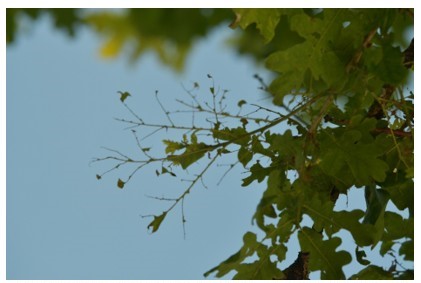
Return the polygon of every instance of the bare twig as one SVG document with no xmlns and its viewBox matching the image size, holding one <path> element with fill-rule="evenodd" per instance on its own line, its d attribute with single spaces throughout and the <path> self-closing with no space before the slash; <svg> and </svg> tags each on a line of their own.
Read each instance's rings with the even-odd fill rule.
<svg viewBox="0 0 421 283">
<path fill-rule="evenodd" d="M 155 91 L 155 96 L 157 101 L 167 118 L 173 127 L 174 125 L 174 124 L 169 115 L 171 113 L 165 109 L 163 105 L 160 101 L 158 97 L 158 91 Z"/>
</svg>

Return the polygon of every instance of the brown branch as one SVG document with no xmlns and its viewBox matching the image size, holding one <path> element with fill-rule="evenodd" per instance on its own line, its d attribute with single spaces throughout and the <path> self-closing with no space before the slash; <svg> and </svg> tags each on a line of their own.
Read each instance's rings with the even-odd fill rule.
<svg viewBox="0 0 421 283">
<path fill-rule="evenodd" d="M 309 280 L 309 270 L 308 265 L 310 253 L 308 252 L 299 252 L 296 260 L 287 268 L 282 272 L 286 276 L 282 279 L 284 280 Z M 273 278 L 274 280 L 279 279 L 277 278 Z"/>
<path fill-rule="evenodd" d="M 355 68 L 358 64 L 363 54 L 364 50 L 370 47 L 371 47 L 372 42 L 371 44 L 373 38 L 377 31 L 377 27 L 371 30 L 364 39 L 362 45 L 354 55 L 350 62 L 347 64 L 346 68 L 346 72 L 348 73 Z"/>
<path fill-rule="evenodd" d="M 394 130 L 387 128 L 375 128 L 373 131 L 373 132 L 380 133 L 392 134 L 396 136 L 403 137 L 411 137 L 414 135 L 410 132 L 408 132 L 400 130 Z"/>
</svg>

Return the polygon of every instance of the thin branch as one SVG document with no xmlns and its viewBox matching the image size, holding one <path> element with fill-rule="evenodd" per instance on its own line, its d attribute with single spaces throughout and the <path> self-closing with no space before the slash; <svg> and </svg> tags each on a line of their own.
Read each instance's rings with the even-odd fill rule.
<svg viewBox="0 0 421 283">
<path fill-rule="evenodd" d="M 167 209 L 164 213 L 167 213 L 171 211 L 180 201 L 184 199 L 186 195 L 190 193 L 191 190 L 197 182 L 198 180 L 202 178 L 202 177 L 205 173 L 215 161 L 217 159 L 218 155 L 215 155 L 207 165 L 197 176 L 191 183 L 189 186 L 180 197 L 177 198 L 174 204 Z"/>
<path fill-rule="evenodd" d="M 167 118 L 173 127 L 174 125 L 174 124 L 169 115 L 171 113 L 165 109 L 163 105 L 160 101 L 158 97 L 158 91 L 155 91 L 155 96 L 158 103 L 165 114 Z"/>
<path fill-rule="evenodd" d="M 159 197 L 147 195 L 145 193 L 145 197 L 157 200 L 164 201 L 175 201 L 178 199 L 174 198 L 171 198 Z"/>
<path fill-rule="evenodd" d="M 193 128 L 189 126 L 167 125 L 157 124 L 147 123 L 143 123 L 145 122 L 140 123 L 132 121 L 119 118 L 115 118 L 116 121 L 127 123 L 134 124 L 138 126 L 142 126 L 149 127 L 166 129 L 185 130 L 190 130 Z M 210 131 L 213 129 L 209 128 L 195 127 L 195 130 L 206 131 Z"/>
<path fill-rule="evenodd" d="M 237 161 L 233 164 L 231 164 L 230 163 L 229 168 L 230 169 L 226 170 L 217 183 L 217 186 L 219 186 L 227 174 L 238 164 L 239 164 L 239 161 Z"/>
<path fill-rule="evenodd" d="M 135 118 L 139 120 L 140 123 L 143 123 L 143 120 L 129 107 L 124 101 L 123 104 Z"/>
<path fill-rule="evenodd" d="M 185 226 L 186 220 L 184 210 L 184 197 L 181 202 L 181 209 L 182 215 L 182 219 L 183 235 L 185 241 L 186 238 L 186 230 Z"/>
</svg>

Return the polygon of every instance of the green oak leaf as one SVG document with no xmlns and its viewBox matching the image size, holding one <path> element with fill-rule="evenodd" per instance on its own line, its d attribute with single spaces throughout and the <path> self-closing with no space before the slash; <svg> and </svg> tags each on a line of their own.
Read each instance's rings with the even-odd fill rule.
<svg viewBox="0 0 421 283">
<path fill-rule="evenodd" d="M 356 130 L 349 130 L 344 132 L 342 128 L 328 129 L 320 133 L 321 139 L 320 143 L 321 149 L 321 161 L 320 165 L 325 173 L 333 177 L 340 178 L 337 173 L 348 172 L 341 170 L 345 168 L 349 170 L 355 180 L 355 185 L 359 187 L 366 184 L 370 184 L 373 180 L 381 182 L 385 180 L 386 176 L 386 172 L 389 168 L 387 164 L 379 158 L 383 153 L 382 148 L 374 141 L 365 141 L 365 131 Z"/>
<path fill-rule="evenodd" d="M 242 187 L 243 185 L 243 187 L 247 186 L 253 182 L 255 180 L 257 180 L 259 183 L 263 181 L 269 174 L 273 169 L 274 168 L 268 167 L 270 168 L 265 168 L 261 166 L 258 160 L 257 160 L 255 164 L 252 167 L 251 165 L 250 171 L 251 175 L 243 179 Z"/>
<path fill-rule="evenodd" d="M 153 216 L 154 218 L 152 222 L 148 225 L 148 229 L 151 228 L 152 228 L 152 233 L 156 232 L 159 228 L 162 222 L 166 216 L 167 214 L 167 212 L 165 212 L 158 216 Z"/>
<path fill-rule="evenodd" d="M 370 264 L 370 261 L 366 259 L 366 254 L 364 250 L 360 250 L 359 251 L 358 246 L 357 246 L 355 250 L 355 254 L 358 262 L 362 265 L 366 265 Z"/>
<path fill-rule="evenodd" d="M 410 261 L 414 261 L 414 242 L 413 240 L 409 240 L 409 241 L 404 242 L 401 246 L 399 250 L 399 254 L 404 256 L 404 259 Z"/>
<path fill-rule="evenodd" d="M 195 162 L 200 159 L 204 156 L 206 152 L 212 150 L 212 147 L 204 143 L 197 143 L 195 144 L 191 144 L 187 145 L 185 150 L 182 154 L 176 155 L 168 155 L 167 158 L 169 161 L 173 162 L 174 165 L 181 165 L 182 168 L 185 169 Z"/>
<path fill-rule="evenodd" d="M 130 96 L 132 95 L 128 92 L 123 92 L 119 91 L 118 93 L 121 95 L 120 98 L 121 102 L 124 102 L 128 96 Z"/>
<path fill-rule="evenodd" d="M 377 228 L 370 224 L 364 224 L 359 221 L 365 214 L 362 210 L 356 209 L 357 210 L 347 211 L 346 210 L 340 211 L 335 211 L 332 217 L 334 222 L 339 225 L 339 228 L 344 229 L 349 231 L 353 237 L 357 245 L 361 247 L 366 246 L 373 245 L 376 240 Z"/>
<path fill-rule="evenodd" d="M 281 278 L 285 275 L 278 269 L 275 262 L 270 261 L 269 257 L 262 257 L 252 263 L 243 263 L 236 269 L 237 273 L 233 278 L 235 280 L 271 280 L 274 278 Z"/>
<path fill-rule="evenodd" d="M 336 280 L 345 279 L 345 275 L 342 270 L 343 266 L 344 266 L 351 262 L 352 258 L 348 252 L 344 251 L 335 251 L 341 243 L 341 238 L 335 237 L 323 241 L 323 239 L 321 234 L 307 227 L 303 227 L 298 233 L 298 237 L 302 251 L 308 252 L 310 253 L 309 262 L 309 267 L 310 271 L 314 271 L 321 270 L 321 280 Z"/>
<path fill-rule="evenodd" d="M 212 273 L 217 272 L 215 276 L 219 278 L 222 277 L 231 271 L 237 269 L 245 258 L 250 256 L 255 253 L 255 247 L 257 243 L 257 238 L 255 234 L 251 232 L 247 232 L 243 237 L 243 245 L 240 250 L 221 263 L 217 266 L 204 273 L 205 278 Z"/>
<path fill-rule="evenodd" d="M 403 210 L 409 207 L 410 215 L 413 215 L 414 207 L 414 183 L 412 179 L 408 179 L 408 180 L 391 185 L 386 185 L 384 188 L 389 194 L 392 201 L 398 209 Z"/>
<path fill-rule="evenodd" d="M 217 139 L 228 141 L 232 141 L 232 143 L 244 146 L 247 145 L 250 140 L 250 136 L 245 129 L 241 127 L 233 128 L 229 128 L 225 127 L 224 129 L 218 129 L 215 127 L 216 128 L 212 130 L 213 137 Z"/>
<path fill-rule="evenodd" d="M 251 24 L 255 23 L 261 34 L 264 38 L 266 43 L 271 41 L 275 34 L 275 29 L 279 22 L 281 13 L 278 9 L 269 8 L 269 9 L 264 8 L 256 9 L 239 8 L 237 9 L 233 9 L 236 15 L 236 19 L 231 25 L 232 29 L 239 25 L 242 29 L 246 29 Z"/>
<path fill-rule="evenodd" d="M 250 151 L 247 147 L 243 146 L 242 146 L 238 152 L 238 159 L 244 167 L 250 162 L 253 156 L 253 152 Z"/>
<path fill-rule="evenodd" d="M 378 266 L 373 265 L 369 265 L 358 273 L 352 276 L 350 279 L 355 280 L 391 280 L 393 279 L 393 275 L 382 268 Z"/>
<path fill-rule="evenodd" d="M 186 145 L 182 143 L 176 142 L 169 140 L 163 140 L 163 142 L 166 146 L 165 153 L 167 154 L 169 153 L 173 153 L 178 150 L 182 149 L 186 147 Z"/>
<path fill-rule="evenodd" d="M 414 238 L 414 218 L 411 217 L 405 220 L 400 214 L 389 211 L 384 212 L 384 218 L 385 226 L 384 224 L 385 232 L 382 240 L 395 240 L 403 238 Z"/>
</svg>

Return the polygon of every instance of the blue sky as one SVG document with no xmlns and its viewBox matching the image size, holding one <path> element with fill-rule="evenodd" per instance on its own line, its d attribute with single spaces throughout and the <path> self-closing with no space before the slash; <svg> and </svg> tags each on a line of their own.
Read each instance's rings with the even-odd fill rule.
<svg viewBox="0 0 421 283">
<path fill-rule="evenodd" d="M 246 57 L 241 57 L 225 46 L 225 41 L 234 31 L 223 25 L 196 44 L 189 57 L 184 71 L 181 75 L 160 64 L 155 55 L 150 53 L 134 65 L 130 65 L 124 56 L 109 61 L 101 59 L 97 54 L 101 39 L 87 29 L 82 29 L 75 39 L 71 39 L 53 29 L 47 17 L 31 25 L 30 32 L 20 36 L 15 44 L 7 47 L 7 279 L 203 279 L 203 273 L 239 250 L 244 232 L 257 230 L 250 222 L 265 185 L 254 183 L 248 188 L 241 187 L 244 169 L 236 166 L 219 186 L 215 185 L 228 167 L 216 167 L 203 178 L 208 188 L 196 186 L 184 203 L 187 222 L 185 240 L 183 234 L 180 209 L 176 209 L 167 217 L 157 233 L 151 235 L 146 229 L 151 219 L 139 215 L 159 214 L 168 207 L 168 203 L 148 198 L 146 195 L 177 197 L 189 184 L 168 176 L 156 177 L 157 166 L 150 166 L 138 173 L 122 191 L 116 187 L 117 178 L 126 178 L 131 171 L 124 169 L 105 175 L 102 180 L 96 180 L 95 175 L 113 166 L 108 163 L 90 164 L 91 158 L 109 155 L 101 146 L 117 149 L 132 156 L 139 153 L 130 130 L 124 130 L 125 125 L 114 120 L 114 117 L 127 118 L 131 116 L 120 102 L 117 91 L 128 91 L 133 95 L 126 100 L 130 107 L 143 118 L 151 122 L 165 123 L 166 119 L 154 97 L 155 90 L 159 90 L 161 100 L 169 110 L 180 108 L 175 99 L 188 99 L 181 85 L 191 86 L 195 82 L 199 82 L 201 95 L 206 95 L 211 84 L 206 74 L 212 74 L 216 86 L 229 90 L 228 103 L 234 105 L 241 99 L 267 106 L 271 105 L 258 88 L 258 82 L 252 78 L 256 72 L 266 79 L 269 75 Z M 145 146 L 159 146 L 163 138 L 171 139 L 179 137 L 170 133 L 145 139 Z M 353 202 L 359 192 L 351 192 L 348 209 L 361 208 L 360 204 Z M 289 252 L 291 264 L 298 250 L 292 248 Z M 179 117 L 183 123 L 191 124 L 191 117 Z M 352 265 L 347 271 L 358 268 Z"/>
<path fill-rule="evenodd" d="M 99 182 L 94 176 L 110 166 L 106 164 L 89 164 L 92 158 L 107 155 L 101 146 L 119 149 L 129 154 L 137 150 L 131 133 L 124 125 L 115 121 L 113 117 L 130 117 L 120 102 L 117 90 L 131 91 L 132 95 L 127 101 L 138 114 L 150 121 L 165 121 L 154 97 L 155 90 L 159 90 L 161 99 L 169 109 L 175 109 L 174 98 L 185 98 L 181 84 L 188 86 L 197 81 L 205 91 L 211 84 L 206 74 L 212 74 L 217 85 L 230 90 L 234 101 L 242 99 L 256 101 L 262 98 L 257 83 L 252 77 L 257 70 L 252 61 L 238 56 L 225 47 L 224 39 L 234 32 L 225 26 L 209 35 L 207 39 L 198 42 L 188 60 L 185 72 L 181 75 L 160 64 L 154 54 L 148 54 L 133 66 L 128 65 L 126 57 L 108 61 L 99 58 L 97 51 L 101 41 L 93 32 L 83 29 L 74 40 L 52 29 L 48 17 L 31 25 L 30 32 L 21 36 L 16 43 L 7 48 L 7 279 L 201 279 L 203 273 L 240 248 L 243 233 L 251 229 L 251 218 L 264 187 L 261 183 L 245 189 L 240 186 L 241 167 L 228 175 L 220 186 L 215 186 L 224 171 L 220 168 L 206 177 L 208 189 L 197 186 L 185 203 L 187 237 L 184 241 L 179 208 L 169 215 L 157 233 L 150 235 L 146 228 L 151 219 L 139 217 L 148 214 L 158 214 L 167 207 L 167 203 L 144 197 L 150 195 L 175 197 L 188 185 L 170 177 L 156 177 L 154 165 L 142 171 L 122 190 L 117 189 L 116 182 L 119 177 L 127 177 L 129 171 L 125 170 L 107 175 Z M 158 138 L 149 140 L 150 144 L 161 143 Z M 263 77 L 264 71 L 258 70 Z"/>
</svg>

